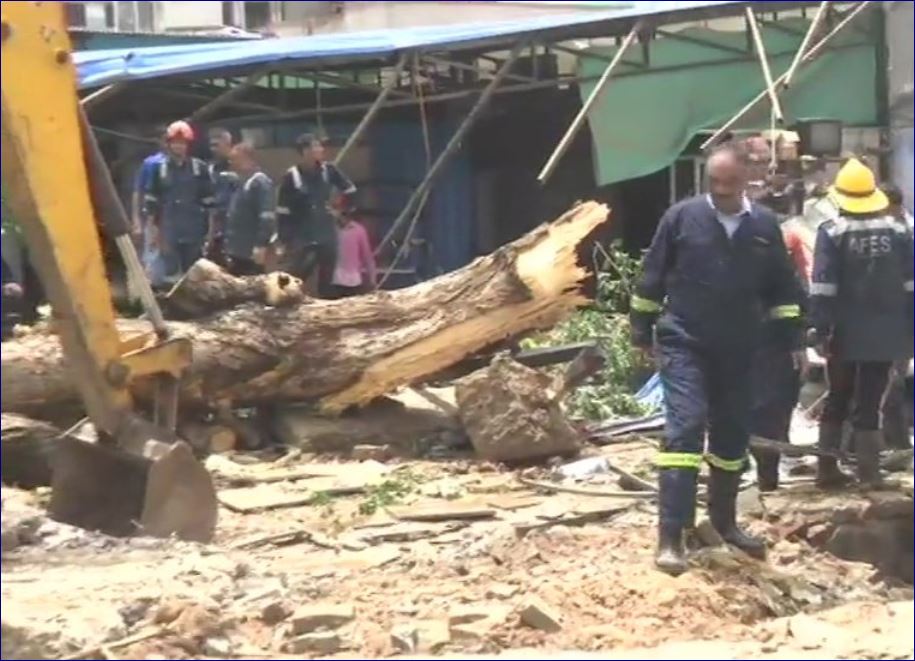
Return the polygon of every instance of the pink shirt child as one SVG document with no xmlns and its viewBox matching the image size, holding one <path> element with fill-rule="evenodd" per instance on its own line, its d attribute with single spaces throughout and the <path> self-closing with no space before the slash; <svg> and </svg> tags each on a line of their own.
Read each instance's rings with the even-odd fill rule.
<svg viewBox="0 0 915 661">
<path fill-rule="evenodd" d="M 376 266 L 367 231 L 358 221 L 350 220 L 343 226 L 338 228 L 338 256 L 332 284 L 348 287 L 356 287 L 366 284 L 374 288 L 376 281 Z M 362 279 L 364 272 L 366 279 Z"/>
</svg>

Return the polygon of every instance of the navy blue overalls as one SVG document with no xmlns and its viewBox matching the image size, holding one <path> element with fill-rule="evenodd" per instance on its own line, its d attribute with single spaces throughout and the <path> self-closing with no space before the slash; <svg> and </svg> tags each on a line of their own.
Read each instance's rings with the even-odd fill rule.
<svg viewBox="0 0 915 661">
<path fill-rule="evenodd" d="M 702 462 L 705 436 L 708 430 L 708 451 L 704 456 L 721 484 L 729 485 L 723 497 L 732 509 L 740 474 L 745 467 L 748 444 L 751 389 L 750 368 L 764 320 L 778 320 L 776 327 L 789 348 L 799 345 L 801 336 L 799 288 L 775 216 L 769 209 L 745 201 L 737 231 L 729 238 L 708 196 L 702 195 L 675 204 L 663 215 L 644 263 L 644 273 L 630 304 L 633 343 L 651 347 L 654 331 L 666 404 L 666 439 L 656 462 L 660 470 L 660 525 L 679 530 L 694 525 L 697 474 Z"/>
<path fill-rule="evenodd" d="M 174 278 L 184 273 L 200 256 L 203 243 L 207 230 L 207 211 L 215 203 L 208 169 L 203 161 L 190 157 L 180 164 L 171 157 L 162 161 L 154 172 L 145 195 L 145 212 L 155 218 L 159 226 L 162 255 L 167 277 Z"/>
</svg>

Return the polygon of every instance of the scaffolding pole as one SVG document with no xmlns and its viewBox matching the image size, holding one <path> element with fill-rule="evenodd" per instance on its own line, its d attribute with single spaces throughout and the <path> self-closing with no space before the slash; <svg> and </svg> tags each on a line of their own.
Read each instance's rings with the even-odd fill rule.
<svg viewBox="0 0 915 661">
<path fill-rule="evenodd" d="M 865 0 L 856 6 L 824 37 L 813 46 L 802 56 L 799 64 L 804 64 L 814 59 L 827 44 L 858 15 L 871 4 L 871 0 Z M 700 149 L 705 150 L 714 145 L 722 135 L 728 131 L 748 113 L 763 99 L 767 96 L 769 90 L 763 90 L 742 108 L 711 136 L 702 143 Z M 774 82 L 776 87 L 783 86 L 787 72 L 777 78 Z"/>
<path fill-rule="evenodd" d="M 821 21 L 825 16 L 828 8 L 830 4 L 829 0 L 824 0 L 819 7 L 817 12 L 808 29 L 788 70 L 782 83 L 783 87 L 788 88 L 798 67 L 800 64 L 801 58 L 806 51 L 816 31 L 819 27 Z"/>
<path fill-rule="evenodd" d="M 396 87 L 408 59 L 408 53 L 404 52 L 398 61 L 389 79 L 384 83 L 380 92 L 359 123 L 355 128 L 335 157 L 335 163 L 341 163 L 346 155 L 362 136 L 377 114 L 383 107 L 387 99 Z"/>
<path fill-rule="evenodd" d="M 772 106 L 772 113 L 775 120 L 780 124 L 784 123 L 784 116 L 769 64 L 764 42 L 757 22 L 755 14 L 752 8 L 746 6 L 745 11 L 748 25 L 750 29 L 760 65 L 766 85 L 766 90 Z"/>
<path fill-rule="evenodd" d="M 542 169 L 538 176 L 539 183 L 544 184 L 556 169 L 559 161 L 568 149 L 586 119 L 589 112 L 608 82 L 612 74 L 621 62 L 624 55 L 636 37 L 641 26 L 639 21 L 630 31 L 618 48 L 613 58 L 606 68 L 577 115 L 565 133 Z"/>
<path fill-rule="evenodd" d="M 411 211 L 420 199 L 424 196 L 434 180 L 451 158 L 459 149 L 464 138 L 479 116 L 488 105 L 496 89 L 506 77 L 512 67 L 522 52 L 525 42 L 518 42 L 514 47 L 495 75 L 483 90 L 472 108 L 445 147 L 430 167 L 424 178 L 412 193 L 406 204 L 376 249 L 375 254 L 379 254 L 387 247 L 410 216 Z"/>
</svg>

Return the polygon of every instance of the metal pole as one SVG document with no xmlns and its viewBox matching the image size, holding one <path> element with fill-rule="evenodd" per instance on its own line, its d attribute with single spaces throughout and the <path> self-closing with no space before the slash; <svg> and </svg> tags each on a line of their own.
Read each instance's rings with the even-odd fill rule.
<svg viewBox="0 0 915 661">
<path fill-rule="evenodd" d="M 524 42 L 518 42 L 514 47 L 508 57 L 482 92 L 473 107 L 429 169 L 425 177 L 413 192 L 399 215 L 395 220 L 391 227 L 376 249 L 375 254 L 380 254 L 387 246 L 410 216 L 412 209 L 430 187 L 434 179 L 443 169 L 452 156 L 459 148 L 464 138 L 478 117 L 488 105 L 496 89 L 501 83 L 523 50 Z"/>
<path fill-rule="evenodd" d="M 80 105 L 85 108 L 88 109 L 106 99 L 123 88 L 124 84 L 123 82 L 118 82 L 103 87 L 87 95 L 80 100 Z"/>
<path fill-rule="evenodd" d="M 641 26 L 639 21 L 631 30 L 617 50 L 613 58 L 598 81 L 570 126 L 543 167 L 538 177 L 538 181 L 542 184 L 551 176 L 559 161 L 571 144 L 586 119 L 589 112 L 606 85 L 611 75 L 622 60 L 627 49 L 636 37 Z"/>
<path fill-rule="evenodd" d="M 270 68 L 263 68 L 250 74 L 238 85 L 219 95 L 198 109 L 186 119 L 191 122 L 198 121 L 208 116 L 240 96 L 264 77 L 270 73 Z"/>
<path fill-rule="evenodd" d="M 814 59 L 830 40 L 866 8 L 871 4 L 871 0 L 865 0 L 858 5 L 823 38 L 813 46 L 801 57 L 801 65 Z M 752 109 L 760 101 L 767 96 L 768 91 L 764 90 L 742 108 L 710 137 L 701 144 L 700 149 L 705 150 L 716 142 L 723 134 L 729 130 Z M 774 81 L 776 86 L 783 85 L 786 74 L 782 74 Z"/>
<path fill-rule="evenodd" d="M 382 108 L 388 97 L 397 85 L 404 67 L 408 59 L 408 53 L 404 51 L 397 63 L 390 78 L 386 81 L 374 102 L 350 135 L 336 156 L 335 163 L 340 164 L 346 155 L 364 133 L 376 115 Z"/>
<path fill-rule="evenodd" d="M 773 114 L 776 120 L 780 123 L 784 123 L 784 116 L 774 83 L 769 65 L 764 43 L 759 28 L 755 15 L 752 8 L 746 6 L 745 11 L 748 23 L 753 39 L 765 82 L 768 95 L 769 95 Z"/>
<path fill-rule="evenodd" d="M 816 14 L 813 19 L 789 68 L 785 74 L 785 78 L 782 84 L 787 89 L 790 85 L 794 74 L 800 63 L 801 58 L 806 51 L 813 37 L 830 4 L 829 0 L 824 0 L 820 5 Z"/>
</svg>

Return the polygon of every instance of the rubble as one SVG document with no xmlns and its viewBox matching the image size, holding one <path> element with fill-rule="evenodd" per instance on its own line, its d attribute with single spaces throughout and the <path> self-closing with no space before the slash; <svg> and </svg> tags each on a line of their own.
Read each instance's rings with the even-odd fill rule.
<svg viewBox="0 0 915 661">
<path fill-rule="evenodd" d="M 337 628 L 355 619 L 355 607 L 351 604 L 342 604 L 320 603 L 301 606 L 295 610 L 291 617 L 292 632 L 297 635 L 313 632 L 322 629 L 330 629 Z"/>
<path fill-rule="evenodd" d="M 536 597 L 530 597 L 525 599 L 519 613 L 520 621 L 527 626 L 546 632 L 550 633 L 559 632 L 562 628 L 561 619 L 559 613 L 540 599 Z"/>
<path fill-rule="evenodd" d="M 533 649 L 532 657 L 549 655 L 549 648 L 573 650 L 634 650 L 629 658 L 659 653 L 666 641 L 679 640 L 677 649 L 720 650 L 714 639 L 729 641 L 729 649 L 754 651 L 762 644 L 832 658 L 832 641 L 871 659 L 867 650 L 904 652 L 906 642 L 877 641 L 872 623 L 899 619 L 890 609 L 862 611 L 862 621 L 836 624 L 855 634 L 823 641 L 821 636 L 793 638 L 787 624 L 800 613 L 816 617 L 836 606 L 910 601 L 913 592 L 900 576 L 879 568 L 889 550 L 855 561 L 839 559 L 827 550 L 829 540 L 866 539 L 884 526 L 879 543 L 889 547 L 890 528 L 912 518 L 909 492 L 823 494 L 802 483 L 759 497 L 764 509 L 741 514 L 743 524 L 770 541 L 769 562 L 760 563 L 719 545 L 691 551 L 691 570 L 675 580 L 653 570 L 654 506 L 651 498 L 609 498 L 556 492 L 521 484 L 518 472 L 469 460 L 443 462 L 416 460 L 409 463 L 409 488 L 371 514 L 359 510 L 372 493 L 346 493 L 295 507 L 223 513 L 217 540 L 208 547 L 171 540 L 115 539 L 48 521 L 35 494 L 4 489 L 2 525 L 13 525 L 16 510 L 35 532 L 27 543 L 4 553 L 2 584 L 4 610 L 4 658 L 59 657 L 98 649 L 106 637 L 125 658 L 187 658 L 193 656 L 329 656 L 345 653 L 367 658 L 398 654 L 422 656 Z M 224 456 L 211 458 L 221 490 L 318 483 L 380 475 L 383 481 L 398 480 L 402 468 L 335 456 L 293 455 L 281 461 Z M 613 445 L 613 465 L 640 476 L 653 455 L 651 444 L 632 442 Z M 588 476 L 588 491 L 617 489 L 614 473 Z M 538 483 L 549 479 L 547 466 L 523 471 Z M 445 520 L 429 522 L 400 521 L 412 512 Z M 488 518 L 447 518 L 484 509 Z M 763 631 L 760 626 L 782 621 L 782 628 Z"/>
<path fill-rule="evenodd" d="M 343 647 L 343 641 L 339 633 L 335 631 L 323 631 L 317 632 L 307 633 L 293 638 L 287 641 L 284 646 L 285 650 L 292 654 L 304 654 L 308 653 L 319 654 L 332 654 L 340 651 Z"/>
</svg>

